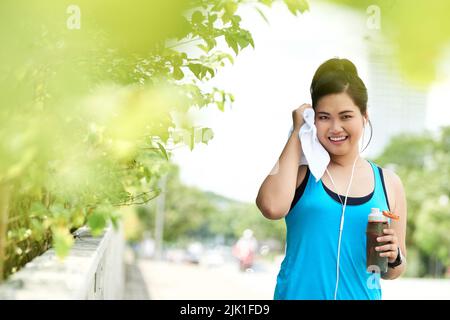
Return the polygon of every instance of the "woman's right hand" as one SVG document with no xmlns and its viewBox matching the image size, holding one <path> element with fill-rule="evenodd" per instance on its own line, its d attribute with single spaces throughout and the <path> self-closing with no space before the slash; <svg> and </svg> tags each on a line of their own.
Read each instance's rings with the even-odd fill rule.
<svg viewBox="0 0 450 320">
<path fill-rule="evenodd" d="M 305 109 L 310 108 L 312 108 L 313 107 L 309 104 L 302 104 L 301 106 L 294 110 L 293 110 L 292 114 L 293 120 L 293 130 L 297 132 L 299 132 L 299 131 L 301 127 L 304 123 L 303 113 Z"/>
</svg>

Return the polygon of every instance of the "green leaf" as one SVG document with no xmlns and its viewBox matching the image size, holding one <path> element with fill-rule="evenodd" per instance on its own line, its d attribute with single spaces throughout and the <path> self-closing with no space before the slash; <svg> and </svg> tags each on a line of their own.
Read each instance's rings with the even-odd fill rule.
<svg viewBox="0 0 450 320">
<path fill-rule="evenodd" d="M 146 179 L 147 182 L 150 182 L 152 177 L 152 174 L 148 167 L 146 167 L 148 166 L 144 167 L 144 175 Z"/>
<path fill-rule="evenodd" d="M 194 147 L 194 128 L 191 128 L 190 137 L 189 143 L 190 151 L 192 151 Z"/>
<path fill-rule="evenodd" d="M 228 46 L 232 48 L 236 54 L 237 56 L 239 50 L 238 45 L 235 39 L 230 35 L 225 35 L 225 39 L 228 45 Z"/>
<path fill-rule="evenodd" d="M 43 238 L 44 240 L 44 235 L 45 229 L 43 223 L 38 219 L 30 219 L 30 226 L 33 231 L 34 237 L 35 240 L 41 241 Z"/>
<path fill-rule="evenodd" d="M 200 64 L 189 64 L 188 66 L 189 68 L 199 80 L 202 80 L 207 74 L 208 73 L 210 74 L 211 78 L 215 76 L 215 71 L 213 68 Z"/>
<path fill-rule="evenodd" d="M 85 210 L 81 210 L 80 209 L 76 210 L 73 210 L 72 213 L 71 218 L 71 222 L 70 220 L 71 225 L 77 228 L 81 227 L 85 222 Z"/>
<path fill-rule="evenodd" d="M 178 27 L 174 35 L 174 37 L 175 39 L 180 40 L 188 36 L 192 31 L 192 27 L 191 22 L 189 22 L 186 18 L 182 17 L 180 17 L 179 29 Z"/>
<path fill-rule="evenodd" d="M 235 27 L 239 27 L 239 25 L 241 21 L 241 17 L 236 15 L 233 15 L 230 20 L 232 21 L 232 25 Z"/>
<path fill-rule="evenodd" d="M 47 214 L 48 212 L 47 208 L 40 202 L 33 202 L 30 209 L 30 214 L 39 217 L 41 217 Z"/>
<path fill-rule="evenodd" d="M 211 11 L 219 11 L 224 7 L 224 3 L 221 1 L 217 1 L 217 2 L 211 9 Z"/>
<path fill-rule="evenodd" d="M 265 14 L 264 14 L 262 10 L 257 7 L 255 8 L 256 10 L 267 24 L 270 25 L 269 21 Z"/>
<path fill-rule="evenodd" d="M 205 18 L 201 12 L 200 11 L 196 11 L 192 14 L 191 21 L 195 24 L 201 24 Z"/>
<path fill-rule="evenodd" d="M 231 16 L 225 13 L 224 13 L 221 18 L 222 21 L 224 25 L 231 21 Z"/>
<path fill-rule="evenodd" d="M 235 2 L 231 1 L 227 1 L 225 4 L 224 8 L 227 15 L 231 17 L 232 16 L 233 16 L 236 11 L 238 7 L 238 6 Z"/>
<path fill-rule="evenodd" d="M 65 227 L 55 227 L 52 229 L 52 233 L 53 237 L 52 238 L 53 246 L 55 250 L 57 256 L 61 259 L 62 259 L 67 256 L 74 242 L 73 234 L 72 236 L 67 228 Z"/>
<path fill-rule="evenodd" d="M 207 71 L 210 75 L 212 79 L 215 75 L 215 71 L 214 69 L 209 67 L 205 67 L 206 73 Z"/>
<path fill-rule="evenodd" d="M 217 19 L 218 18 L 217 14 L 213 14 L 208 16 L 208 20 L 210 24 L 210 25 L 214 25 L 213 24 Z"/>
<path fill-rule="evenodd" d="M 224 112 L 224 102 L 222 101 L 217 101 L 216 103 L 219 110 L 223 112 Z"/>
<path fill-rule="evenodd" d="M 259 0 L 259 2 L 269 7 L 271 7 L 273 3 L 273 0 Z"/>
<path fill-rule="evenodd" d="M 179 80 L 183 79 L 184 75 L 183 71 L 178 67 L 174 67 L 173 74 L 173 75 L 175 79 L 175 80 Z"/>
<path fill-rule="evenodd" d="M 157 143 L 159 147 L 159 148 L 167 161 L 169 161 L 169 158 L 166 151 L 164 147 L 161 143 L 157 142 Z"/>
<path fill-rule="evenodd" d="M 201 80 L 201 76 L 200 75 L 202 70 L 202 66 L 203 65 L 199 64 L 192 63 L 188 65 L 188 67 L 195 76 L 200 80 Z"/>
<path fill-rule="evenodd" d="M 210 140 L 214 137 L 214 133 L 212 129 L 210 128 L 202 128 L 202 142 L 206 144 L 208 144 L 209 140 Z"/>
<path fill-rule="evenodd" d="M 119 221 L 121 218 L 122 217 L 120 213 L 116 211 L 112 212 L 110 217 L 114 230 L 116 230 L 116 232 L 119 228 Z"/>
<path fill-rule="evenodd" d="M 231 64 L 234 64 L 234 60 L 233 56 L 229 54 L 225 54 L 225 55 L 224 57 L 228 59 Z"/>
<path fill-rule="evenodd" d="M 240 35 L 236 37 L 236 39 L 241 49 L 243 49 L 247 47 L 250 43 L 249 39 L 244 35 Z"/>
<path fill-rule="evenodd" d="M 201 44 L 197 45 L 197 47 L 198 47 L 204 51 L 206 53 L 208 53 L 210 50 L 209 46 Z"/>
<path fill-rule="evenodd" d="M 255 45 L 252 37 L 250 33 L 249 36 L 248 40 L 250 44 L 252 47 L 253 48 L 255 48 Z"/>
<path fill-rule="evenodd" d="M 92 235 L 97 236 L 101 234 L 106 226 L 106 214 L 104 211 L 96 209 L 89 217 L 88 220 L 88 225 L 91 229 Z"/>
<path fill-rule="evenodd" d="M 284 0 L 284 2 L 287 6 L 289 10 L 292 14 L 297 15 L 297 11 L 298 12 L 302 13 L 310 9 L 307 1 L 305 0 Z"/>
<path fill-rule="evenodd" d="M 216 40 L 213 38 L 207 38 L 203 40 L 205 40 L 206 44 L 207 42 L 208 49 L 207 53 L 208 52 L 216 46 L 217 44 Z"/>
</svg>

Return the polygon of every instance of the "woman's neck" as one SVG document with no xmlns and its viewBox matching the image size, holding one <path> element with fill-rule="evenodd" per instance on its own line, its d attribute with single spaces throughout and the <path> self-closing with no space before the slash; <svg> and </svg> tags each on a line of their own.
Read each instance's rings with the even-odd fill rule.
<svg viewBox="0 0 450 320">
<path fill-rule="evenodd" d="M 330 155 L 330 162 L 329 166 L 342 168 L 346 169 L 348 168 L 352 168 L 356 158 L 358 158 L 355 165 L 356 167 L 361 165 L 361 162 L 360 164 L 362 158 L 360 157 L 359 153 L 352 153 L 348 154 L 339 156 L 335 155 Z"/>
</svg>

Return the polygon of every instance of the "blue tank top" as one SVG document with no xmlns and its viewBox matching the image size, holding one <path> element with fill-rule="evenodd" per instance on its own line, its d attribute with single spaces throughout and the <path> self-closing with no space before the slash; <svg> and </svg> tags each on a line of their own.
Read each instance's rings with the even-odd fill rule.
<svg viewBox="0 0 450 320">
<path fill-rule="evenodd" d="M 336 272 L 339 230 L 342 208 L 338 195 L 326 187 L 320 179 L 317 183 L 308 168 L 303 182 L 296 190 L 290 211 L 285 217 L 285 221 L 287 229 L 286 238 L 286 252 L 279 271 L 273 299 L 307 299 L 311 300 L 320 299 L 334 299 L 336 280 Z M 373 171 L 375 189 L 367 196 L 358 198 L 348 197 L 342 234 L 340 257 L 340 272 L 337 299 L 351 300 L 355 299 L 374 300 L 381 299 L 380 277 L 378 273 L 372 274 L 366 270 L 366 231 L 368 216 L 372 208 L 378 207 L 382 210 L 389 210 L 389 206 L 381 168 L 369 161 Z M 341 195 L 342 200 L 346 197 Z"/>
</svg>

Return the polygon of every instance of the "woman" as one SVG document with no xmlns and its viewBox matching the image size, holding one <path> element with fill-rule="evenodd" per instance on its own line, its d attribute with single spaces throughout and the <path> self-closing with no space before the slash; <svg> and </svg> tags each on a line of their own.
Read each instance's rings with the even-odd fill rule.
<svg viewBox="0 0 450 320">
<path fill-rule="evenodd" d="M 389 244 L 377 246 L 380 256 L 388 257 L 389 267 L 387 272 L 380 275 L 384 279 L 396 279 L 406 270 L 406 250 L 405 243 L 407 212 L 405 193 L 401 180 L 394 172 L 381 168 L 360 156 L 359 141 L 369 120 L 367 109 L 367 90 L 353 63 L 346 59 L 335 58 L 324 62 L 317 70 L 310 85 L 312 105 L 304 104 L 292 112 L 294 129 L 285 146 L 274 169 L 261 185 L 256 201 L 257 206 L 265 217 L 273 220 L 284 218 L 287 226 L 286 253 L 277 278 L 274 299 L 381 299 L 381 289 L 379 285 L 379 274 L 369 272 L 366 268 L 366 229 L 368 215 L 373 207 L 390 211 L 401 217 L 396 221 L 391 221 L 390 227 L 384 230 L 385 235 L 377 240 Z M 330 161 L 325 174 L 317 183 L 306 165 L 299 165 L 302 149 L 298 133 L 304 122 L 302 114 L 306 108 L 313 108 L 315 115 L 315 124 L 319 141 L 330 155 Z M 343 208 L 345 213 L 345 218 L 340 232 Z"/>
</svg>

